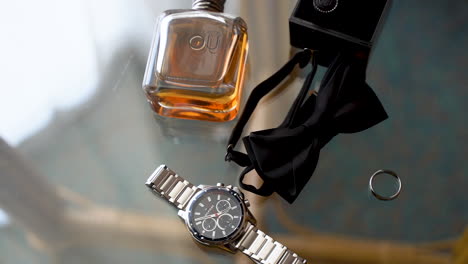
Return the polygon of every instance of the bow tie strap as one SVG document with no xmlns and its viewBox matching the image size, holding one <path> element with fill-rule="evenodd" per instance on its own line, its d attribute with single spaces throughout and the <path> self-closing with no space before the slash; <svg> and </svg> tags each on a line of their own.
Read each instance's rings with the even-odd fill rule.
<svg viewBox="0 0 468 264">
<path fill-rule="evenodd" d="M 267 94 L 275 88 L 293 71 L 294 67 L 298 64 L 300 68 L 304 68 L 310 61 L 312 56 L 312 51 L 307 49 L 295 54 L 291 60 L 270 77 L 253 89 L 248 99 L 245 107 L 239 119 L 234 128 L 228 141 L 227 153 L 225 159 L 227 161 L 234 161 L 239 165 L 245 167 L 244 162 L 247 156 L 247 155 L 233 150 L 241 136 L 244 128 L 260 100 Z"/>
<path fill-rule="evenodd" d="M 239 179 L 239 184 L 243 189 L 261 196 L 268 196 L 272 194 L 276 190 L 269 183 L 265 182 L 258 188 L 252 185 L 244 183 L 244 179 L 247 173 L 248 173 L 255 169 L 254 165 L 248 165 L 241 173 Z"/>
<path fill-rule="evenodd" d="M 277 189 L 271 181 L 266 181 L 258 188 L 243 182 L 245 175 L 255 169 L 259 174 L 262 179 L 266 179 L 258 168 L 260 168 L 256 161 L 256 156 L 253 150 L 249 148 L 248 136 L 243 139 L 245 145 L 247 149 L 248 155 L 233 149 L 239 138 L 245 125 L 253 112 L 259 100 L 275 87 L 269 86 L 274 83 L 277 85 L 291 72 L 297 62 L 311 61 L 307 50 L 299 53 L 278 72 L 269 79 L 273 78 L 277 81 L 274 82 L 267 80 L 255 88 L 248 100 L 247 106 L 235 127 L 231 135 L 227 149 L 227 153 L 225 159 L 227 161 L 233 161 L 241 167 L 246 167 L 241 173 L 239 180 L 239 185 L 244 189 L 258 195 L 267 196 L 271 195 Z M 284 127 L 292 125 L 301 111 L 300 109 L 304 102 L 317 70 L 317 61 L 315 57 L 312 60 L 312 71 L 308 75 L 299 93 L 282 125 Z M 301 68 L 305 66 L 304 64 L 299 64 Z"/>
</svg>

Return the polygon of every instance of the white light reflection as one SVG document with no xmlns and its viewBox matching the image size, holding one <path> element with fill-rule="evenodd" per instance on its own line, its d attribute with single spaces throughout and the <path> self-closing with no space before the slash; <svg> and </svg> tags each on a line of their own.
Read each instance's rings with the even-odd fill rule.
<svg viewBox="0 0 468 264">
<path fill-rule="evenodd" d="M 55 112 L 68 110 L 87 101 L 95 92 L 98 81 L 100 68 L 108 63 L 116 51 L 123 45 L 122 41 L 129 39 L 128 35 L 139 31 L 145 23 L 152 23 L 149 12 L 144 9 L 144 1 L 112 0 L 95 1 L 89 0 L 71 0 L 67 1 L 53 0 L 19 0 L 6 3 L 0 10 L 0 42 L 2 46 L 0 50 L 0 136 L 12 145 L 16 145 L 46 126 L 52 119 Z"/>
<path fill-rule="evenodd" d="M 7 5 L 0 9 L 0 26 L 2 49 L 0 49 L 0 70 L 2 77 L 0 81 L 1 92 L 0 101 L 0 135 L 12 145 L 16 145 L 24 139 L 45 126 L 51 119 L 54 111 L 67 109 L 81 103 L 93 94 L 96 84 L 96 64 L 89 26 L 86 19 L 83 3 L 79 1 L 62 1 L 46 0 L 42 1 L 26 0 L 9 1 Z"/>
<path fill-rule="evenodd" d="M 1 209 L 0 210 L 0 228 L 3 227 L 4 227 L 10 224 L 10 219 L 8 215 Z"/>
</svg>

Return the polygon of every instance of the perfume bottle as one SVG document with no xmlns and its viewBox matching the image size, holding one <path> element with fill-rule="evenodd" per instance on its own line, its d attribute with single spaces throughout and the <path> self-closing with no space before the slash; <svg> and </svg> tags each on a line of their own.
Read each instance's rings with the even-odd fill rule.
<svg viewBox="0 0 468 264">
<path fill-rule="evenodd" d="M 239 107 L 248 47 L 248 43 L 246 23 L 240 18 L 223 13 L 225 0 L 193 0 L 191 9 L 166 11 L 159 17 L 147 64 L 143 85 L 143 89 L 152 108 L 158 115 L 177 118 L 222 122 L 234 119 L 237 114 Z"/>
</svg>

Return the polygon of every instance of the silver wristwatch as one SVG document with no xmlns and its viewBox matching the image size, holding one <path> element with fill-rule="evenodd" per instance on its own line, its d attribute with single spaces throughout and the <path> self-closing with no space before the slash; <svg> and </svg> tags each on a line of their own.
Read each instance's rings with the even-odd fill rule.
<svg viewBox="0 0 468 264">
<path fill-rule="evenodd" d="M 293 264 L 306 263 L 306 260 L 300 257 L 283 245 L 256 228 L 256 220 L 248 209 L 250 204 L 244 197 L 243 193 L 236 187 L 228 186 L 219 183 L 215 186 L 201 185 L 195 186 L 181 177 L 164 165 L 160 165 L 147 180 L 146 185 L 155 193 L 167 200 L 179 209 L 178 215 L 184 220 L 190 232 L 195 240 L 204 245 L 217 247 L 232 253 L 238 250 L 249 256 L 252 261 L 258 264 Z"/>
</svg>

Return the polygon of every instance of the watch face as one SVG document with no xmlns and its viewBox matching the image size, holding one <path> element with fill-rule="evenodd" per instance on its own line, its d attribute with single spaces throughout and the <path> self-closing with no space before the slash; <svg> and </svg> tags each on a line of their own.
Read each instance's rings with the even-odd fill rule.
<svg viewBox="0 0 468 264">
<path fill-rule="evenodd" d="M 223 240 L 234 234 L 239 228 L 242 223 L 243 217 L 243 208 L 237 194 L 232 191 L 227 190 L 223 188 L 214 188 L 203 191 L 199 197 L 193 202 L 189 215 L 189 222 L 197 237 L 201 237 L 203 239 L 215 241 Z"/>
</svg>

